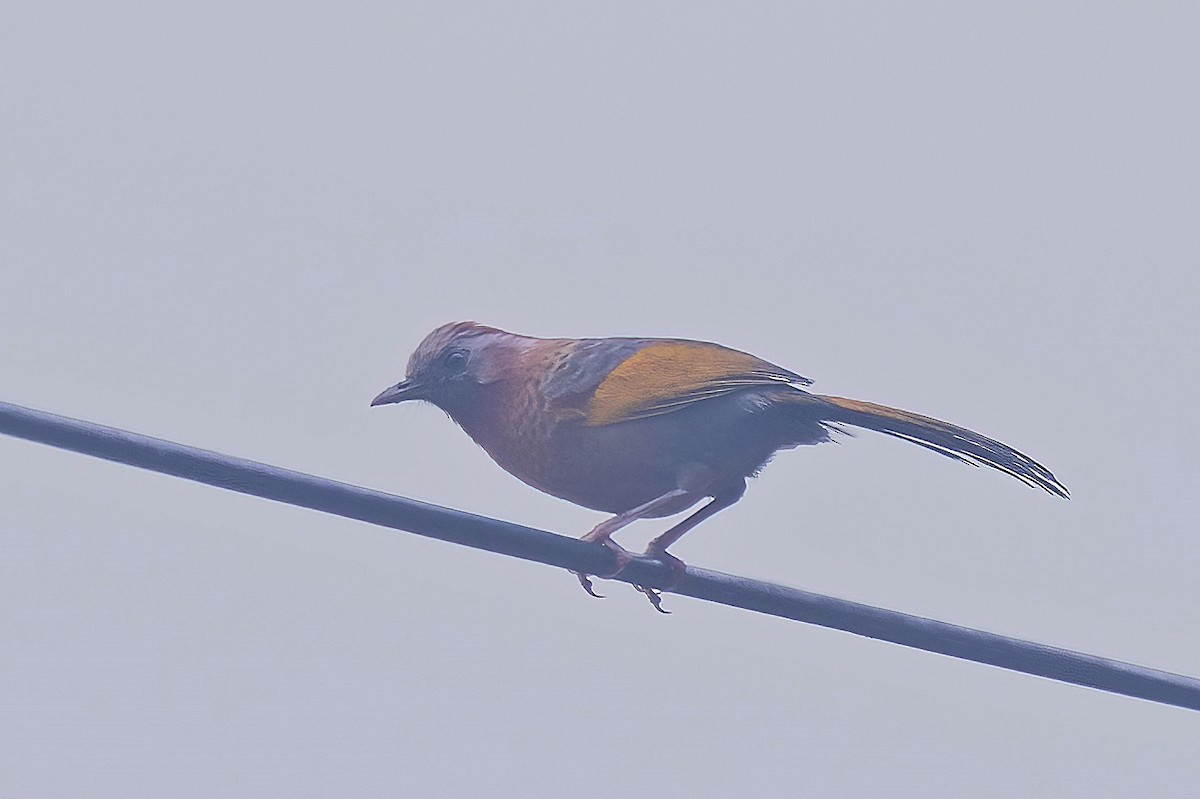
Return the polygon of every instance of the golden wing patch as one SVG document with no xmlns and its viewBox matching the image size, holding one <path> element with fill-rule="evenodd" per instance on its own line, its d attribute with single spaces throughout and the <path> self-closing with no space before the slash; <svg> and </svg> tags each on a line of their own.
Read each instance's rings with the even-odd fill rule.
<svg viewBox="0 0 1200 799">
<path fill-rule="evenodd" d="M 586 408 L 585 425 L 597 426 L 662 414 L 705 400 L 729 394 L 744 388 L 787 385 L 796 388 L 812 383 L 808 379 L 745 353 L 712 344 L 684 341 L 662 341 L 649 344 L 618 364 L 597 387 Z"/>
</svg>

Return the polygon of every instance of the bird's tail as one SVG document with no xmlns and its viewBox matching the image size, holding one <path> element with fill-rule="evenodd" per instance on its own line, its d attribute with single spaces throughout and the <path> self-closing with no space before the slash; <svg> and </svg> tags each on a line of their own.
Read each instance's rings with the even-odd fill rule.
<svg viewBox="0 0 1200 799">
<path fill-rule="evenodd" d="M 877 404 L 824 395 L 810 395 L 821 403 L 821 419 L 876 431 L 909 441 L 956 460 L 977 466 L 982 464 L 1006 473 L 1030 485 L 1065 498 L 1069 497 L 1069 492 L 1048 469 L 1024 454 L 1004 444 L 975 432 L 940 420 Z"/>
</svg>

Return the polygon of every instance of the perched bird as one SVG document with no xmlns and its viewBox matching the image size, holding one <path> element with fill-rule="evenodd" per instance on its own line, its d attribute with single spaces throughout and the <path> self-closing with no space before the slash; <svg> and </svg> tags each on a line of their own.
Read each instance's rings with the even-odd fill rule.
<svg viewBox="0 0 1200 799">
<path fill-rule="evenodd" d="M 1045 467 L 1009 446 L 947 422 L 872 403 L 811 393 L 807 378 L 746 353 L 715 344 L 681 339 L 639 338 L 546 339 L 522 336 L 469 321 L 440 326 L 423 340 L 409 359 L 405 379 L 375 396 L 372 406 L 415 400 L 429 401 L 446 412 L 503 468 L 532 487 L 586 507 L 614 514 L 582 538 L 604 544 L 615 553 L 621 571 L 632 558 L 610 536 L 637 519 L 675 515 L 708 498 L 709 502 L 653 540 L 643 554 L 660 560 L 681 576 L 685 565 L 666 550 L 691 528 L 742 498 L 747 482 L 781 449 L 826 442 L 846 424 L 899 437 L 965 463 L 989 466 L 1063 498 L 1068 491 Z M 639 587 L 660 610 L 657 592 Z M 580 583 L 592 594 L 589 576 L 579 574 Z"/>
</svg>

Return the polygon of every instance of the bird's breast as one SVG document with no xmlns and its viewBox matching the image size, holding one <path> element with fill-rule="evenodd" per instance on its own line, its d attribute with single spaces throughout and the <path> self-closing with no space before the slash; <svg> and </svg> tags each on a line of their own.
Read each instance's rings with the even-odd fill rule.
<svg viewBox="0 0 1200 799">
<path fill-rule="evenodd" d="M 486 393 L 459 407 L 447 408 L 448 412 L 472 439 L 478 444 L 504 469 L 525 482 L 544 490 L 545 475 L 553 470 L 553 454 L 549 442 L 558 423 L 555 412 L 549 408 L 532 385 L 510 381 L 490 385 Z"/>
</svg>

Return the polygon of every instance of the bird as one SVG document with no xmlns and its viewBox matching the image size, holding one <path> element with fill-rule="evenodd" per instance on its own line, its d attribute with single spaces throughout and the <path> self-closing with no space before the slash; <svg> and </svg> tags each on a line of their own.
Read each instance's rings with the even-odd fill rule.
<svg viewBox="0 0 1200 799">
<path fill-rule="evenodd" d="M 990 467 L 1059 497 L 1069 498 L 1069 491 L 1046 467 L 1008 445 L 948 422 L 883 405 L 811 392 L 811 379 L 745 352 L 714 343 L 680 338 L 540 338 L 516 334 L 475 322 L 453 322 L 434 329 L 412 352 L 403 378 L 371 400 L 371 407 L 417 400 L 431 403 L 447 413 L 499 466 L 533 488 L 584 507 L 611 514 L 581 538 L 612 550 L 618 567 L 604 578 L 616 577 L 635 557 L 612 539 L 613 534 L 639 519 L 674 516 L 707 499 L 706 503 L 651 541 L 642 556 L 664 562 L 674 576 L 673 587 L 686 572 L 686 564 L 667 551 L 689 530 L 743 498 L 747 484 L 780 450 L 828 442 L 851 426 L 903 439 L 963 463 Z M 654 588 L 636 586 L 663 613 L 660 594 Z M 589 574 L 575 573 L 584 589 L 596 597 Z"/>
</svg>

